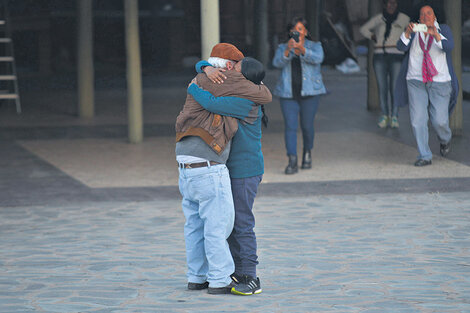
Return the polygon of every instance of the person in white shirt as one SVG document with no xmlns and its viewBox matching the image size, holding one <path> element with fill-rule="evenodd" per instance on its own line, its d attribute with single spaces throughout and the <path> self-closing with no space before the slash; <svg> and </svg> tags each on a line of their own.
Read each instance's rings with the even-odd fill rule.
<svg viewBox="0 0 470 313">
<path fill-rule="evenodd" d="M 458 82 L 452 64 L 451 54 L 454 44 L 452 33 L 448 25 L 439 24 L 431 6 L 425 5 L 420 10 L 420 17 L 419 22 L 426 25 L 427 31 L 417 31 L 414 23 L 410 23 L 397 42 L 397 49 L 408 52 L 402 64 L 396 87 L 394 100 L 397 105 L 403 106 L 409 103 L 411 124 L 416 141 L 419 154 L 414 166 L 426 166 L 432 163 L 432 154 L 428 142 L 428 119 L 430 119 L 440 142 L 440 155 L 445 156 L 449 153 L 452 134 L 449 125 L 449 116 L 455 105 L 458 92 Z"/>
<path fill-rule="evenodd" d="M 381 112 L 382 112 L 377 125 L 381 128 L 390 127 L 395 128 L 399 128 L 398 117 L 398 106 L 393 104 L 393 92 L 403 58 L 404 52 L 397 49 L 396 44 L 401 34 L 409 23 L 410 18 L 398 10 L 397 0 L 383 0 L 384 9 L 383 12 L 373 17 L 363 25 L 360 29 L 361 34 L 366 38 L 375 41 L 374 49 L 373 64 L 378 86 Z M 389 92 L 392 100 L 389 106 Z"/>
</svg>

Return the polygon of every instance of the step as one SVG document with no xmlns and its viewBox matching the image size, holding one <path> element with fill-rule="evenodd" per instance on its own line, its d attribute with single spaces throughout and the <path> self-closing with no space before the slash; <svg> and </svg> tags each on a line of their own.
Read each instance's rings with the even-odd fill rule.
<svg viewBox="0 0 470 313">
<path fill-rule="evenodd" d="M 0 62 L 10 62 L 14 61 L 14 58 L 10 56 L 2 56 L 4 57 L 0 57 Z"/>
<path fill-rule="evenodd" d="M 10 43 L 12 41 L 11 38 L 0 38 L 0 43 Z"/>
<path fill-rule="evenodd" d="M 16 94 L 0 94 L 0 99 L 17 99 L 18 97 L 18 95 Z"/>
<path fill-rule="evenodd" d="M 14 75 L 0 75 L 0 80 L 16 80 L 16 76 Z"/>
</svg>

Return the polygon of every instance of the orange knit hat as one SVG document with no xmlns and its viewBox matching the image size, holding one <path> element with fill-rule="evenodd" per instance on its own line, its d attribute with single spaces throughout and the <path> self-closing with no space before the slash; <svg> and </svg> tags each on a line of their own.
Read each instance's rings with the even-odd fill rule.
<svg viewBox="0 0 470 313">
<path fill-rule="evenodd" d="M 211 57 L 216 57 L 228 60 L 239 61 L 243 59 L 244 57 L 243 53 L 233 45 L 228 43 L 220 43 L 216 45 L 215 45 L 212 50 L 210 56 Z"/>
</svg>

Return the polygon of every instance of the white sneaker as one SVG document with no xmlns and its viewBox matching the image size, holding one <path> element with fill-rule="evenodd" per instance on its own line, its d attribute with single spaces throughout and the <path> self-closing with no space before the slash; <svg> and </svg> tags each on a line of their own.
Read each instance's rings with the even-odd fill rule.
<svg viewBox="0 0 470 313">
<path fill-rule="evenodd" d="M 382 128 L 386 128 L 388 126 L 389 118 L 388 116 L 384 115 L 383 115 L 379 118 L 379 122 L 377 123 L 378 127 Z"/>
</svg>

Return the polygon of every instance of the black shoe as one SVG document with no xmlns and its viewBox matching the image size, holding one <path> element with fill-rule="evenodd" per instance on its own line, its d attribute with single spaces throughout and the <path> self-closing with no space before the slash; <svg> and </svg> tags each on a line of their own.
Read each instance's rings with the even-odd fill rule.
<svg viewBox="0 0 470 313">
<path fill-rule="evenodd" d="M 297 157 L 296 155 L 288 155 L 289 159 L 289 161 L 288 165 L 285 170 L 285 174 L 293 174 L 298 172 Z"/>
<path fill-rule="evenodd" d="M 208 288 L 208 293 L 211 294 L 230 294 L 232 289 L 232 288 L 236 286 L 236 284 L 233 280 L 230 284 L 224 287 L 213 288 L 209 287 Z"/>
<path fill-rule="evenodd" d="M 188 290 L 200 290 L 207 289 L 209 284 L 208 282 L 200 283 L 196 283 L 188 282 Z"/>
<path fill-rule="evenodd" d="M 239 284 L 235 286 L 231 289 L 231 293 L 237 295 L 249 295 L 258 294 L 262 292 L 260 281 L 258 277 L 255 279 L 256 278 L 250 276 L 244 275 L 244 279 Z"/>
<path fill-rule="evenodd" d="M 433 161 L 429 160 L 420 159 L 418 160 L 414 163 L 415 166 L 420 167 L 430 165 L 433 163 L 431 162 Z"/>
<path fill-rule="evenodd" d="M 450 151 L 450 141 L 446 144 L 440 144 L 440 152 L 441 156 L 445 157 Z"/>
<path fill-rule="evenodd" d="M 301 168 L 304 169 L 309 169 L 312 167 L 311 150 L 304 150 L 303 153 L 302 163 Z"/>
<path fill-rule="evenodd" d="M 240 284 L 238 283 L 242 282 L 243 277 L 242 276 L 235 273 L 234 273 L 231 275 L 230 276 L 233 282 L 235 282 L 236 284 Z"/>
</svg>

